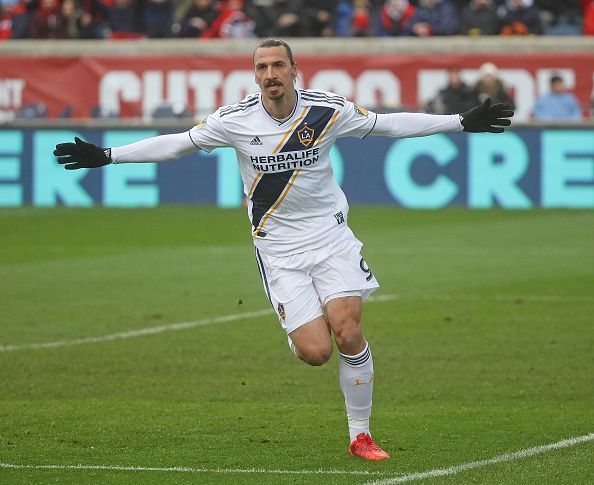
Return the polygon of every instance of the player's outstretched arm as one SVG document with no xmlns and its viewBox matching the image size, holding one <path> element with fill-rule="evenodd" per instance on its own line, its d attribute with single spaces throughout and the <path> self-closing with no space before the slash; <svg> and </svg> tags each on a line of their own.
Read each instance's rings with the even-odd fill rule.
<svg viewBox="0 0 594 485">
<path fill-rule="evenodd" d="M 482 105 L 475 107 L 464 113 L 460 114 L 463 131 L 470 132 L 481 132 L 500 133 L 504 132 L 504 127 L 511 125 L 511 121 L 509 118 L 513 117 L 514 112 L 510 104 L 501 103 L 491 104 L 491 99 L 487 98 Z"/>
<path fill-rule="evenodd" d="M 173 160 L 197 151 L 198 147 L 193 143 L 188 132 L 162 135 L 119 147 L 102 148 L 76 137 L 74 143 L 65 143 L 57 144 L 53 154 L 58 158 L 58 162 L 64 165 L 65 169 L 70 170 L 85 168 L 97 168 L 112 163 L 143 162 L 159 162 Z"/>
<path fill-rule="evenodd" d="M 501 103 L 491 105 L 491 100 L 487 99 L 482 105 L 473 108 L 466 112 L 461 114 L 439 115 L 419 113 L 396 113 L 378 114 L 371 135 L 377 136 L 404 137 L 418 137 L 441 133 L 458 131 L 502 133 L 505 127 L 511 124 L 510 118 L 514 113 L 510 105 Z"/>
</svg>

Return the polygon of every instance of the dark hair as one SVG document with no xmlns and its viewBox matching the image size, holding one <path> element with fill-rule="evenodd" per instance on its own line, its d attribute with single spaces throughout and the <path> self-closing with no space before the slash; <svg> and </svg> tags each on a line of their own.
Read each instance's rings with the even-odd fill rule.
<svg viewBox="0 0 594 485">
<path fill-rule="evenodd" d="M 292 66 L 296 65 L 295 64 L 292 51 L 289 45 L 284 41 L 279 39 L 273 38 L 267 38 L 260 43 L 256 48 L 253 54 L 253 60 L 255 57 L 255 52 L 260 48 L 276 47 L 281 46 L 285 48 L 288 57 Z"/>
<path fill-rule="evenodd" d="M 551 86 L 556 83 L 561 82 L 563 82 L 563 79 L 558 74 L 555 74 L 550 78 L 550 82 Z"/>
</svg>

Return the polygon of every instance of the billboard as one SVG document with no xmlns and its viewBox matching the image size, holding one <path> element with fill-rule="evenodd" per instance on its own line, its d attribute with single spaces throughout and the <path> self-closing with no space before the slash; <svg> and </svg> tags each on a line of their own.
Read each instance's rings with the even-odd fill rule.
<svg viewBox="0 0 594 485">
<path fill-rule="evenodd" d="M 473 133 L 450 133 L 421 138 L 395 139 L 372 137 L 362 140 L 347 138 L 338 140 L 331 153 L 334 174 L 352 204 L 390 204 L 410 208 L 437 208 L 455 205 L 476 208 L 500 207 L 511 209 L 525 209 L 535 207 L 594 208 L 594 127 L 572 128 L 515 127 L 503 134 Z M 218 149 L 208 154 L 201 151 L 173 162 L 111 165 L 100 169 L 68 171 L 58 164 L 52 154 L 55 144 L 72 140 L 75 135 L 103 147 L 124 145 L 145 138 L 180 130 L 154 127 L 145 129 L 102 128 L 68 129 L 32 128 L 0 128 L 0 207 L 15 207 L 26 205 L 49 207 L 61 205 L 68 206 L 149 207 L 161 204 L 215 204 L 221 207 L 237 207 L 245 202 L 234 149 Z"/>
<path fill-rule="evenodd" d="M 45 103 L 50 118 L 70 113 L 74 118 L 87 118 L 97 106 L 107 112 L 117 112 L 122 117 L 150 119 L 155 109 L 164 103 L 183 105 L 197 119 L 201 119 L 220 106 L 237 102 L 249 93 L 257 92 L 249 55 L 212 56 L 164 55 L 98 56 L 61 57 L 4 55 L 0 68 L 0 122 L 13 119 L 17 111 L 29 104 Z M 485 62 L 493 62 L 498 66 L 501 76 L 516 102 L 516 120 L 529 120 L 536 97 L 549 91 L 549 80 L 552 72 L 562 76 L 567 87 L 578 96 L 584 115 L 589 114 L 594 85 L 594 53 L 573 53 L 453 54 L 426 54 L 404 55 L 396 52 L 392 55 L 297 55 L 299 74 L 298 87 L 321 89 L 336 92 L 369 109 L 402 106 L 406 109 L 416 109 L 432 98 L 446 83 L 448 69 L 455 66 L 461 69 L 462 78 L 471 85 L 478 79 L 480 66 Z"/>
</svg>

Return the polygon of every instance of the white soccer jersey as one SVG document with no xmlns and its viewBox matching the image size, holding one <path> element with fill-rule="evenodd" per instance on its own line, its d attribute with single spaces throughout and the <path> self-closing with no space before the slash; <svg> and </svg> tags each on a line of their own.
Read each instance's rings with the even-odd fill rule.
<svg viewBox="0 0 594 485">
<path fill-rule="evenodd" d="M 236 152 L 246 197 L 255 245 L 262 252 L 278 256 L 301 252 L 323 246 L 338 237 L 347 227 L 348 205 L 345 195 L 334 178 L 329 157 L 330 149 L 338 137 L 351 136 L 362 138 L 371 132 L 378 116 L 336 94 L 313 90 L 298 90 L 295 109 L 289 118 L 281 122 L 271 117 L 263 106 L 260 94 L 249 96 L 237 104 L 222 107 L 188 132 L 192 141 L 199 148 L 208 152 L 218 147 L 233 147 Z"/>
</svg>

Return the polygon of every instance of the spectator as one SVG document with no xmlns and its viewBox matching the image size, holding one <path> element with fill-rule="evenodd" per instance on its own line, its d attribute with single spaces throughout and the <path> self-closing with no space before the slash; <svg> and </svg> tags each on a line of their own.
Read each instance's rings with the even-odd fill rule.
<svg viewBox="0 0 594 485">
<path fill-rule="evenodd" d="M 301 35 L 301 9 L 300 2 L 295 0 L 253 0 L 247 4 L 246 11 L 248 16 L 253 19 L 255 23 L 254 30 L 256 36 L 261 37 L 275 36 L 282 37 L 282 36 L 295 37 Z"/>
<path fill-rule="evenodd" d="M 78 16 L 77 7 L 74 0 L 63 0 L 61 7 L 61 33 L 60 38 L 73 39 L 78 38 L 78 28 L 77 24 Z"/>
<path fill-rule="evenodd" d="M 410 21 L 408 28 L 409 33 L 416 36 L 421 37 L 440 35 L 452 35 L 457 33 L 459 28 L 458 12 L 450 0 L 419 0 L 419 7 L 415 11 Z"/>
<path fill-rule="evenodd" d="M 96 38 L 108 38 L 111 33 L 109 26 L 109 11 L 112 4 L 113 0 L 77 0 L 81 12 L 79 20 L 81 38 L 87 39 Z"/>
<path fill-rule="evenodd" d="M 511 105 L 513 110 L 515 108 L 515 104 L 512 98 L 506 90 L 503 82 L 500 78 L 498 68 L 492 63 L 488 62 L 483 64 L 480 68 L 480 76 L 479 80 L 475 86 L 475 91 L 478 97 L 479 102 L 483 103 L 487 98 L 491 98 L 493 103 L 506 103 Z"/>
<path fill-rule="evenodd" d="M 282 37 L 296 37 L 301 35 L 301 26 L 300 24 L 301 8 L 300 2 L 293 0 L 275 0 L 272 10 L 274 16 L 271 24 L 271 28 L 274 35 Z"/>
<path fill-rule="evenodd" d="M 446 87 L 439 91 L 438 95 L 429 103 L 428 108 L 429 112 L 437 114 L 452 114 L 465 112 L 479 103 L 476 91 L 462 81 L 460 74 L 460 70 L 456 68 L 451 68 L 448 73 L 448 83 Z"/>
<path fill-rule="evenodd" d="M 502 22 L 501 35 L 526 35 L 531 34 L 538 35 L 542 35 L 543 31 L 543 27 L 540 19 L 539 12 L 533 0 L 506 0 L 505 4 L 497 10 Z"/>
<path fill-rule="evenodd" d="M 305 18 L 303 35 L 314 37 L 330 37 L 334 35 L 333 22 L 334 12 L 337 6 L 337 0 L 306 0 L 302 2 L 303 6 L 303 15 Z"/>
<path fill-rule="evenodd" d="M 409 21 L 411 20 L 415 10 L 414 6 L 407 0 L 386 0 L 380 12 L 381 27 L 384 34 L 392 36 L 396 36 L 403 35 L 407 30 Z"/>
<path fill-rule="evenodd" d="M 59 37 L 67 39 L 76 39 L 80 37 L 79 24 L 79 19 L 80 13 L 74 0 L 63 0 L 61 8 L 61 23 L 60 21 L 61 31 Z"/>
<path fill-rule="evenodd" d="M 466 6 L 467 6 L 470 0 L 450 0 L 450 1 L 458 11 L 460 11 Z M 417 3 L 418 1 L 419 0 L 414 0 L 413 3 Z M 501 0 L 497 0 L 495 1 L 499 1 Z"/>
<path fill-rule="evenodd" d="M 82 9 L 79 13 L 77 20 L 78 36 L 81 39 L 94 39 L 98 37 L 98 26 L 96 21 L 91 13 L 83 10 Z"/>
<path fill-rule="evenodd" d="M 138 6 L 135 0 L 115 0 L 109 9 L 108 11 L 110 34 L 111 39 L 137 39 L 143 37 L 138 20 Z"/>
<path fill-rule="evenodd" d="M 594 35 L 594 0 L 592 0 L 586 7 L 584 14 L 583 29 L 583 33 L 586 35 Z"/>
<path fill-rule="evenodd" d="M 536 0 L 536 6 L 538 7 L 545 35 L 581 35 L 582 11 L 580 0 L 565 0 L 561 1 L 555 0 Z"/>
<path fill-rule="evenodd" d="M 172 32 L 171 28 L 173 17 L 173 9 L 172 0 L 145 0 L 144 5 L 143 17 L 144 25 L 144 33 L 151 38 L 159 38 L 170 37 Z"/>
<path fill-rule="evenodd" d="M 275 35 L 273 31 L 273 26 L 276 21 L 275 16 L 277 12 L 276 5 L 276 0 L 251 0 L 246 5 L 246 13 L 254 22 L 254 32 L 257 37 L 266 37 Z"/>
<path fill-rule="evenodd" d="M 210 27 L 217 17 L 218 13 L 213 3 L 213 0 L 193 0 L 192 4 L 180 22 L 180 36 L 185 37 L 201 37 Z"/>
<path fill-rule="evenodd" d="M 33 39 L 53 39 L 62 38 L 62 18 L 60 12 L 59 0 L 41 0 L 38 8 L 31 17 L 29 25 L 29 37 Z"/>
<path fill-rule="evenodd" d="M 495 35 L 499 34 L 501 29 L 500 20 L 497 14 L 497 8 L 492 0 L 471 0 L 469 4 L 462 9 L 461 16 L 460 34 L 465 35 L 474 36 L 489 35 Z"/>
<path fill-rule="evenodd" d="M 562 78 L 558 75 L 553 75 L 550 80 L 551 91 L 548 93 L 538 98 L 533 110 L 533 118 L 541 120 L 579 120 L 582 116 L 581 108 L 577 99 L 572 93 L 568 92 Z"/>
<path fill-rule="evenodd" d="M 335 32 L 336 36 L 343 37 L 350 37 L 352 34 L 352 20 L 354 12 L 354 6 L 352 1 L 343 0 L 339 2 L 339 3 L 335 11 Z"/>
<path fill-rule="evenodd" d="M 203 37 L 210 38 L 245 38 L 254 36 L 254 28 L 255 24 L 253 20 L 247 16 L 243 9 L 244 7 L 244 0 L 229 0 L 222 5 L 218 15 L 210 27 L 203 35 Z"/>
<path fill-rule="evenodd" d="M 26 10 L 26 6 L 18 0 L 0 0 L 0 40 L 17 39 L 27 37 L 28 21 L 28 14 Z"/>
<path fill-rule="evenodd" d="M 369 0 L 354 0 L 354 7 L 351 22 L 351 35 L 355 37 L 362 37 L 370 35 L 371 19 L 371 10 Z"/>
</svg>

